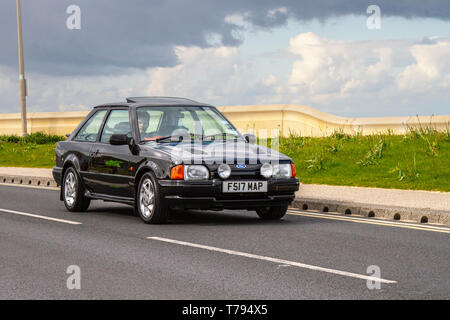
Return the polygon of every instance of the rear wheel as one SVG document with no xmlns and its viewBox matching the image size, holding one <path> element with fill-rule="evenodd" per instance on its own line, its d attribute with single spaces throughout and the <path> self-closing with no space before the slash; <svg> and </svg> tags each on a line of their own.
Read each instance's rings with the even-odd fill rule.
<svg viewBox="0 0 450 320">
<path fill-rule="evenodd" d="M 90 204 L 91 200 L 83 195 L 85 190 L 76 171 L 73 167 L 69 167 L 65 172 L 61 187 L 63 195 L 63 199 L 65 206 L 69 211 L 74 212 L 83 212 L 87 210 Z"/>
<path fill-rule="evenodd" d="M 155 177 L 152 172 L 148 172 L 143 175 L 139 183 L 136 199 L 136 207 L 138 214 L 142 220 L 146 223 L 151 224 L 156 224 L 163 223 L 167 222 L 169 215 L 169 209 L 167 205 L 162 197 L 159 186 Z"/>
<path fill-rule="evenodd" d="M 286 213 L 288 207 L 287 203 L 286 205 L 276 206 L 266 207 L 262 208 L 258 208 L 256 211 L 258 215 L 261 219 L 268 220 L 274 220 L 281 219 Z"/>
</svg>

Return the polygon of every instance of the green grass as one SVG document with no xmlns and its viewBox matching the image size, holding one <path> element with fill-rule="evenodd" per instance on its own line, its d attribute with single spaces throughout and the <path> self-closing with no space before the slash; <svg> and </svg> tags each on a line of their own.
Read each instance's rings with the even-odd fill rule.
<svg viewBox="0 0 450 320">
<path fill-rule="evenodd" d="M 52 168 L 55 164 L 55 153 L 56 143 L 66 139 L 62 136 L 50 135 L 40 132 L 38 132 L 22 137 L 15 135 L 0 135 L 0 166 L 7 167 L 20 167 L 43 168 Z"/>
<path fill-rule="evenodd" d="M 279 142 L 280 152 L 288 155 L 294 160 L 297 170 L 297 175 L 302 183 L 356 186 L 423 190 L 450 191 L 450 132 L 437 132 L 433 130 L 425 129 L 423 130 L 411 130 L 405 135 L 386 134 L 365 136 L 357 135 L 348 135 L 338 132 L 329 137 L 316 138 L 296 136 L 292 135 L 288 138 L 281 138 Z M 5 136 L 0 136 L 0 166 L 52 168 L 55 163 L 55 152 L 56 142 L 65 138 L 40 134 L 25 140 L 19 137 Z"/>
<path fill-rule="evenodd" d="M 56 143 L 58 142 L 66 139 L 65 137 L 56 135 L 52 135 L 41 132 L 39 132 L 35 133 L 29 134 L 24 137 L 21 137 L 17 135 L 0 135 L 0 142 L 19 143 L 42 144 L 49 144 Z"/>
<path fill-rule="evenodd" d="M 24 143 L 23 142 L 15 143 L 0 142 L 0 167 L 19 167 L 42 168 L 51 168 L 55 166 L 55 153 L 56 143 L 46 144 Z"/>
<path fill-rule="evenodd" d="M 288 138 L 281 138 L 279 142 L 280 152 L 288 155 L 294 160 L 297 170 L 297 175 L 302 183 L 373 187 L 424 190 L 450 191 L 450 133 L 426 129 L 422 130 L 410 130 L 408 134 L 400 135 L 387 134 L 366 136 L 356 135 L 348 135 L 338 132 L 329 137 L 315 138 L 296 136 L 292 135 Z"/>
</svg>

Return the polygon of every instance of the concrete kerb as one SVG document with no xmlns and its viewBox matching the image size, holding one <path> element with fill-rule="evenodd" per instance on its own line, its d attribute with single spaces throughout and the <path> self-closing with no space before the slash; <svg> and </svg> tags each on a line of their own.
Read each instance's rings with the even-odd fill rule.
<svg viewBox="0 0 450 320">
<path fill-rule="evenodd" d="M 0 175 L 0 184 L 9 184 L 26 185 L 30 186 L 51 187 L 57 187 L 57 183 L 56 182 L 53 178 L 39 177 L 18 176 L 10 175 Z"/>
<path fill-rule="evenodd" d="M 450 226 L 450 211 L 444 211 L 419 208 L 404 207 L 373 205 L 365 203 L 347 202 L 331 200 L 320 200 L 308 198 L 297 198 L 292 202 L 291 207 L 307 211 L 310 210 L 324 213 L 327 212 L 353 216 L 352 215 L 374 218 L 377 218 L 396 221 L 412 221 L 418 223 L 440 224 Z"/>
</svg>

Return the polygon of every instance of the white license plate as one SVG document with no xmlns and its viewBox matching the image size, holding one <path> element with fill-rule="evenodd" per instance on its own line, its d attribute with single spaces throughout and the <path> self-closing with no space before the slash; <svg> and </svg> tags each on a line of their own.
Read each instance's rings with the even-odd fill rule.
<svg viewBox="0 0 450 320">
<path fill-rule="evenodd" d="M 245 192 L 267 192 L 267 181 L 225 181 L 227 182 L 223 182 L 223 192 L 225 193 L 238 192 L 236 193 Z"/>
</svg>

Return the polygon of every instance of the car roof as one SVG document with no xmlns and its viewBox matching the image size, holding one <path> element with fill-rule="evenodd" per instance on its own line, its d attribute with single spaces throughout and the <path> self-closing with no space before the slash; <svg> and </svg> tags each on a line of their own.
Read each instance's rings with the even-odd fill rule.
<svg viewBox="0 0 450 320">
<path fill-rule="evenodd" d="M 96 106 L 95 108 L 106 107 L 132 107 L 155 106 L 204 106 L 213 107 L 208 104 L 202 103 L 189 99 L 177 97 L 154 97 L 132 97 L 126 98 L 126 102 L 122 102 L 108 103 Z"/>
</svg>

